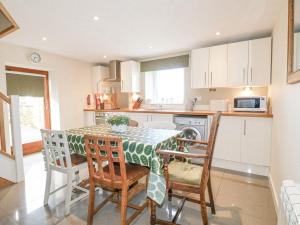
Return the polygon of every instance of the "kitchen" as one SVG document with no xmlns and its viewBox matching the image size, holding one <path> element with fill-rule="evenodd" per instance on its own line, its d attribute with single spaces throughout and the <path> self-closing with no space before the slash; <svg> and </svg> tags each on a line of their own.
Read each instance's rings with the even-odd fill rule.
<svg viewBox="0 0 300 225">
<path fill-rule="evenodd" d="M 113 61 L 107 66 L 93 66 L 92 81 L 93 93 L 88 96 L 88 103 L 85 112 L 86 126 L 101 124 L 112 115 L 119 114 L 126 115 L 143 127 L 143 123 L 163 121 L 174 122 L 179 130 L 183 130 L 191 138 L 201 140 L 207 140 L 213 113 L 217 111 L 223 112 L 216 144 L 213 163 L 215 167 L 253 174 L 267 176 L 269 172 L 271 149 L 272 111 L 271 100 L 268 96 L 268 88 L 271 83 L 271 37 L 265 37 L 254 39 L 197 49 L 182 55 L 156 58 L 139 62 L 135 61 L 127 61 L 123 62 Z M 168 87 L 164 87 L 165 81 L 156 79 L 157 83 L 153 84 L 147 76 L 153 76 L 153 71 L 170 71 L 166 76 L 170 83 Z M 176 92 L 182 92 L 182 96 L 167 96 L 167 93 L 172 93 L 172 88 Z M 180 81 L 180 74 L 176 74 L 176 69 L 181 70 L 183 75 Z M 151 91 L 159 95 L 154 97 Z M 177 80 L 171 82 L 172 77 Z M 164 85 L 161 90 L 159 85 Z M 101 99 L 103 103 L 101 109 Z"/>
</svg>

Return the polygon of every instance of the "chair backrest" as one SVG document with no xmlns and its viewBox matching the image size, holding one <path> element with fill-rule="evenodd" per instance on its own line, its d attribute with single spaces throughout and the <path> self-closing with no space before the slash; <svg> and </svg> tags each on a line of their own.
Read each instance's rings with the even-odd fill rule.
<svg viewBox="0 0 300 225">
<path fill-rule="evenodd" d="M 163 129 L 175 130 L 176 129 L 176 125 L 174 123 L 167 121 L 152 121 L 150 122 L 144 122 L 142 125 L 142 127 L 148 128 Z"/>
<path fill-rule="evenodd" d="M 90 179 L 96 178 L 101 183 L 105 185 L 114 186 L 117 181 L 116 176 L 120 176 L 122 183 L 127 181 L 126 169 L 122 141 L 121 137 L 107 136 L 85 135 L 84 137 L 89 171 Z M 104 176 L 103 166 L 108 164 L 108 169 L 109 171 L 108 176 Z M 116 174 L 115 166 L 119 166 L 120 174 Z M 96 167 L 94 167 L 94 162 L 98 163 Z"/>
<path fill-rule="evenodd" d="M 72 168 L 71 158 L 70 156 L 70 152 L 67 139 L 66 134 L 64 131 L 60 131 L 44 129 L 41 129 L 41 133 L 44 149 L 44 158 L 46 166 L 46 170 L 47 169 L 51 166 L 58 167 L 58 168 L 67 169 Z"/>
<path fill-rule="evenodd" d="M 137 121 L 133 120 L 129 120 L 129 124 L 128 125 L 132 127 L 138 127 L 139 123 Z"/>
<path fill-rule="evenodd" d="M 210 130 L 210 133 L 207 148 L 206 154 L 208 155 L 208 158 L 204 160 L 203 169 L 200 186 L 201 186 L 204 188 L 206 187 L 209 176 L 209 173 L 211 166 L 214 150 L 216 139 L 220 121 L 221 116 L 221 112 L 218 112 L 214 114 Z"/>
</svg>

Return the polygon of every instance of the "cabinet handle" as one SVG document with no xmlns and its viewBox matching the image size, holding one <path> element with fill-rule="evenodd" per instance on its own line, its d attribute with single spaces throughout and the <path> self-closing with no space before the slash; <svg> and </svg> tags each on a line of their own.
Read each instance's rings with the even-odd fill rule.
<svg viewBox="0 0 300 225">
<path fill-rule="evenodd" d="M 253 71 L 252 66 L 250 71 L 251 73 L 251 85 L 253 81 Z"/>
<path fill-rule="evenodd" d="M 247 125 L 246 120 L 244 120 L 244 137 L 246 134 L 246 129 Z"/>
<path fill-rule="evenodd" d="M 205 71 L 205 78 L 204 76 L 205 85 L 206 87 L 206 77 L 207 75 Z"/>
<path fill-rule="evenodd" d="M 211 77 L 210 82 L 212 87 L 212 71 L 211 73 Z"/>
</svg>

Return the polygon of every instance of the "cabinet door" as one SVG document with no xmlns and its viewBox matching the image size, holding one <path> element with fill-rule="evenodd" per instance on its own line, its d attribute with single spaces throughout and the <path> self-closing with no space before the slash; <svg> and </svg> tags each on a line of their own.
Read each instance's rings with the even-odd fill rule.
<svg viewBox="0 0 300 225">
<path fill-rule="evenodd" d="M 140 124 L 137 126 L 141 126 L 142 123 L 147 122 L 148 122 L 148 114 L 144 113 L 128 113 L 128 117 L 133 120 L 137 121 Z"/>
<path fill-rule="evenodd" d="M 249 41 L 249 70 L 248 75 L 249 85 L 252 86 L 266 86 L 270 85 L 271 67 L 271 39 L 269 36 L 268 38 L 258 39 Z"/>
<path fill-rule="evenodd" d="M 92 69 L 92 92 L 95 93 L 102 91 L 100 90 L 101 86 L 99 82 L 108 77 L 109 73 L 108 67 L 100 66 L 94 66 Z"/>
<path fill-rule="evenodd" d="M 121 92 L 131 92 L 131 82 L 132 84 L 131 69 L 130 62 L 128 61 L 124 62 L 121 62 Z"/>
<path fill-rule="evenodd" d="M 210 48 L 209 67 L 209 86 L 212 87 L 226 87 L 227 83 L 227 45 L 218 45 L 220 46 L 215 46 Z"/>
<path fill-rule="evenodd" d="M 241 135 L 241 121 L 240 117 L 230 117 L 222 116 L 220 122 L 219 129 L 217 135 L 216 143 L 215 144 L 214 157 L 220 159 L 238 162 L 240 162 L 241 156 L 240 157 Z"/>
<path fill-rule="evenodd" d="M 140 64 L 139 62 L 131 61 L 131 75 L 132 77 L 131 92 L 140 92 Z"/>
<path fill-rule="evenodd" d="M 121 62 L 121 91 L 124 92 L 139 92 L 140 90 L 140 64 L 139 62 L 131 61 L 127 61 L 125 62 Z"/>
<path fill-rule="evenodd" d="M 205 48 L 201 49 L 191 50 L 191 88 L 207 88 L 208 86 L 208 75 L 209 57 L 209 48 Z"/>
<path fill-rule="evenodd" d="M 295 51 L 294 52 L 294 57 L 293 55 L 294 59 L 294 68 L 292 69 L 297 70 L 300 68 L 300 33 L 298 32 L 299 33 L 294 33 L 294 47 Z"/>
<path fill-rule="evenodd" d="M 241 139 L 241 161 L 246 163 L 265 166 L 269 166 L 270 155 L 271 147 L 271 132 L 272 120 L 265 118 L 242 118 L 242 124 L 243 128 L 242 131 L 243 131 Z"/>
<path fill-rule="evenodd" d="M 173 122 L 173 115 L 169 114 L 151 114 L 151 121 L 162 121 L 169 122 Z"/>
<path fill-rule="evenodd" d="M 248 41 L 243 41 L 245 42 L 241 42 L 233 43 L 228 45 L 228 86 L 233 87 L 237 87 L 247 85 L 248 81 L 247 77 L 248 67 Z"/>
</svg>

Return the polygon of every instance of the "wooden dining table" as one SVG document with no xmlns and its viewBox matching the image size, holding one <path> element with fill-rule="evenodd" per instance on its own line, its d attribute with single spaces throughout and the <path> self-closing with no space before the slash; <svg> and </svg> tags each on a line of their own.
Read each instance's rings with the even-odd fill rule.
<svg viewBox="0 0 300 225">
<path fill-rule="evenodd" d="M 94 126 L 75 129 L 66 130 L 69 146 L 71 152 L 86 155 L 84 143 L 84 135 L 88 134 L 90 135 L 113 136 L 117 136 L 122 138 L 123 145 L 123 149 L 125 153 L 125 160 L 129 163 L 133 163 L 148 167 L 150 168 L 150 174 L 148 182 L 147 196 L 153 200 L 159 205 L 163 203 L 166 193 L 166 181 L 163 172 L 163 158 L 155 152 L 159 149 L 167 149 L 176 151 L 179 148 L 176 140 L 177 137 L 182 137 L 183 133 L 181 131 L 173 130 L 159 129 L 136 127 L 127 127 L 126 131 L 122 132 L 114 132 L 108 124 Z"/>
</svg>

